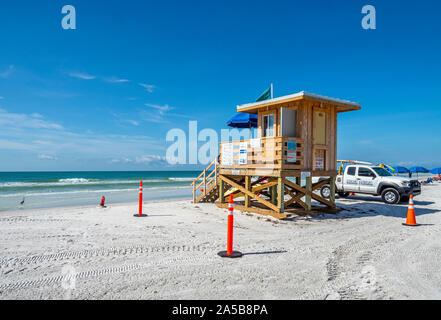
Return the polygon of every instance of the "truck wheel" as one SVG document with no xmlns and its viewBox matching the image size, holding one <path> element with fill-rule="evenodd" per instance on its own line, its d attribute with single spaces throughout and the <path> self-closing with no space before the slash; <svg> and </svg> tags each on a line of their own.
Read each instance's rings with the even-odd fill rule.
<svg viewBox="0 0 441 320">
<path fill-rule="evenodd" d="M 396 189 L 392 188 L 388 188 L 384 190 L 383 191 L 381 195 L 383 201 L 387 204 L 395 204 L 399 202 L 400 200 L 400 195 Z"/>
<path fill-rule="evenodd" d="M 323 198 L 327 199 L 331 198 L 330 197 L 331 192 L 330 187 L 329 185 L 327 185 L 323 186 L 320 190 L 320 193 Z"/>
<path fill-rule="evenodd" d="M 339 197 L 346 198 L 351 194 L 348 192 L 338 192 Z"/>
<path fill-rule="evenodd" d="M 409 202 L 409 197 L 407 196 L 402 196 L 400 200 L 402 202 Z"/>
</svg>

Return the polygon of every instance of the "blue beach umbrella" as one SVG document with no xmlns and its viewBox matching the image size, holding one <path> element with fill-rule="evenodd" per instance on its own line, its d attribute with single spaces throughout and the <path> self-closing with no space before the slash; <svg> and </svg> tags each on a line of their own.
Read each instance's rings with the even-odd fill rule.
<svg viewBox="0 0 441 320">
<path fill-rule="evenodd" d="M 409 169 L 408 169 L 404 167 L 399 166 L 395 166 L 394 168 L 397 173 L 409 173 Z"/>
<path fill-rule="evenodd" d="M 436 168 L 431 170 L 430 169 L 430 173 L 441 175 L 441 168 Z"/>
<path fill-rule="evenodd" d="M 228 126 L 236 128 L 254 128 L 258 126 L 258 118 L 257 114 L 242 113 L 238 113 L 230 119 L 227 123 L 227 127 Z"/>
<path fill-rule="evenodd" d="M 238 113 L 230 119 L 227 123 L 227 126 L 235 128 L 246 128 L 250 129 L 250 138 L 252 138 L 252 128 L 257 128 L 258 126 L 258 118 L 257 114 L 239 113 Z"/>
<path fill-rule="evenodd" d="M 429 170 L 423 167 L 415 166 L 417 167 L 413 167 L 408 170 L 412 173 L 417 173 L 417 179 L 418 177 L 418 173 L 428 173 L 429 171 Z"/>
<path fill-rule="evenodd" d="M 417 167 L 413 167 L 409 169 L 410 172 L 415 173 L 428 173 L 429 171 L 429 170 L 423 167 L 415 166 Z"/>
</svg>

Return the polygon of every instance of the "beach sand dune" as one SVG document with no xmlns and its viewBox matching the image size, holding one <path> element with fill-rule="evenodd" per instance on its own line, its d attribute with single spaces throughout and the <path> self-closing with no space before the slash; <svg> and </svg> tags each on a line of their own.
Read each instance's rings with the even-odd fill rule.
<svg viewBox="0 0 441 320">
<path fill-rule="evenodd" d="M 149 216 L 145 218 L 132 217 L 137 211 L 137 204 L 111 204 L 105 209 L 89 206 L 26 210 L 0 213 L 0 299 L 441 299 L 441 201 L 441 184 L 423 187 L 422 195 L 415 198 L 417 221 L 423 226 L 412 228 L 403 226 L 407 211 L 406 204 L 390 206 L 383 204 L 379 198 L 360 196 L 337 200 L 339 206 L 346 209 L 337 215 L 297 216 L 285 221 L 240 212 L 235 215 L 234 247 L 245 254 L 241 259 L 232 260 L 219 258 L 216 252 L 226 249 L 227 211 L 210 204 L 191 204 L 189 200 L 171 200 L 145 203 L 144 210 Z"/>
</svg>

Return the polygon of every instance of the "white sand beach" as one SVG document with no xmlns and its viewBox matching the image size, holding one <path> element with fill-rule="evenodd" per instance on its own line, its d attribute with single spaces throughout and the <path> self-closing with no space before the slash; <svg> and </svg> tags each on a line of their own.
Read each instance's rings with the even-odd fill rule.
<svg viewBox="0 0 441 320">
<path fill-rule="evenodd" d="M 144 210 L 149 216 L 145 218 L 132 217 L 137 211 L 137 203 L 112 205 L 105 209 L 88 206 L 12 211 L 0 213 L 0 299 L 441 299 L 441 183 L 423 187 L 422 195 L 415 198 L 418 227 L 403 227 L 408 205 L 384 205 L 379 197 L 358 196 L 337 200 L 338 207 L 346 209 L 337 215 L 299 216 L 283 221 L 256 215 L 235 212 L 234 247 L 245 254 L 241 259 L 221 259 L 216 252 L 226 249 L 227 211 L 210 204 L 191 204 L 189 200 L 171 200 L 145 203 Z"/>
</svg>

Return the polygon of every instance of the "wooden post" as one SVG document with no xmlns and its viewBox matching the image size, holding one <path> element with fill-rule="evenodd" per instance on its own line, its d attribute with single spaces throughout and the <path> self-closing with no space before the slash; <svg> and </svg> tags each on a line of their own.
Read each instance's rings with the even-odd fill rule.
<svg viewBox="0 0 441 320">
<path fill-rule="evenodd" d="M 335 208 L 335 189 L 336 191 L 335 184 L 335 177 L 331 177 L 330 182 L 330 201 L 333 205 Z"/>
<path fill-rule="evenodd" d="M 225 203 L 224 196 L 224 192 L 225 184 L 221 177 L 220 176 L 219 183 L 219 202 L 221 203 Z"/>
<path fill-rule="evenodd" d="M 277 205 L 280 210 L 280 214 L 284 212 L 284 187 L 283 178 L 279 177 L 278 179 L 277 192 L 277 201 L 278 201 Z"/>
<path fill-rule="evenodd" d="M 310 192 L 312 191 L 312 177 L 310 176 L 308 177 L 306 177 L 306 190 Z M 312 206 L 311 205 L 311 195 L 307 194 L 306 194 L 305 198 L 305 202 L 307 206 L 307 210 L 310 211 L 311 211 Z"/>
<path fill-rule="evenodd" d="M 196 203 L 195 188 L 195 184 L 193 184 L 193 203 Z"/>
<path fill-rule="evenodd" d="M 271 203 L 273 204 L 277 204 L 277 201 L 276 186 L 272 186 L 274 187 L 270 187 Z"/>
<path fill-rule="evenodd" d="M 246 176 L 245 179 L 245 186 L 246 190 L 251 191 L 251 178 L 250 176 Z M 245 194 L 245 206 L 247 209 L 250 205 L 250 198 L 248 194 Z"/>
</svg>

